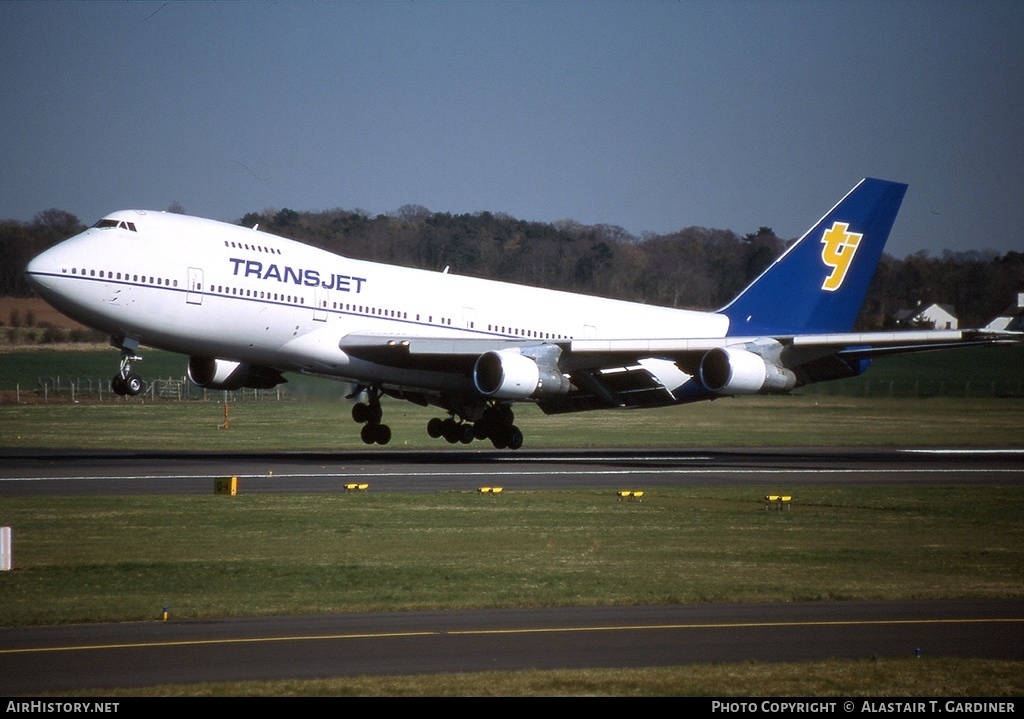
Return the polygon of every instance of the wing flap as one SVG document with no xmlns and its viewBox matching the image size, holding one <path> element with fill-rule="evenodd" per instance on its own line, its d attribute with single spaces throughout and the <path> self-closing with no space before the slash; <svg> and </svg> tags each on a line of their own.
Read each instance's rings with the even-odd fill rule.
<svg viewBox="0 0 1024 719">
<path fill-rule="evenodd" d="M 367 354 L 395 352 L 401 351 L 411 355 L 466 355 L 477 356 L 487 351 L 547 344 L 561 344 L 557 342 L 534 339 L 496 338 L 474 338 L 379 334 L 371 333 L 351 333 L 342 337 L 338 348 L 353 356 L 361 357 Z"/>
<path fill-rule="evenodd" d="M 537 405 L 547 414 L 555 414 L 600 409 L 619 408 L 630 409 L 634 408 L 667 406 L 678 402 L 671 391 L 660 381 L 656 375 L 643 366 L 635 365 L 627 367 L 609 368 L 601 370 L 578 370 L 570 373 L 570 377 L 578 391 L 566 395 L 540 400 Z"/>
<path fill-rule="evenodd" d="M 472 371 L 473 364 L 480 355 L 488 351 L 546 344 L 542 341 L 521 339 L 401 336 L 369 333 L 352 333 L 342 337 L 338 347 L 350 356 L 377 364 L 404 369 L 468 373 Z"/>
<path fill-rule="evenodd" d="M 868 345 L 893 345 L 940 344 L 965 341 L 1002 342 L 1020 341 L 1024 334 L 1017 332 L 972 330 L 918 330 L 912 331 L 813 334 L 782 334 L 768 336 L 783 344 L 835 346 Z M 633 339 L 573 339 L 569 347 L 574 354 L 594 353 L 647 356 L 656 356 L 707 350 L 718 347 L 745 345 L 766 337 L 765 335 L 704 338 Z"/>
</svg>

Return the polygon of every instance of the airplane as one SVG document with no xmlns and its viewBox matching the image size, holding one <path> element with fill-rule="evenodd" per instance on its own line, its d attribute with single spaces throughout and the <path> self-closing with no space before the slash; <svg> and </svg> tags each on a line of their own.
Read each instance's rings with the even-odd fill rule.
<svg viewBox="0 0 1024 719">
<path fill-rule="evenodd" d="M 383 396 L 439 408 L 448 415 L 429 420 L 427 434 L 454 444 L 488 439 L 498 449 L 519 449 L 525 440 L 512 411 L 516 402 L 531 402 L 548 414 L 602 409 L 659 407 L 740 395 L 787 392 L 811 383 L 855 376 L 865 371 L 873 357 L 904 352 L 1020 341 L 1020 333 L 951 330 L 852 332 L 853 325 L 907 189 L 907 184 L 865 177 L 730 303 L 715 312 L 674 309 L 489 280 L 352 259 L 252 228 L 178 214 L 145 210 L 120 210 L 33 258 L 24 272 L 37 294 L 69 317 L 109 334 L 122 359 L 110 386 L 118 395 L 139 395 L 145 384 L 131 368 L 141 345 L 188 355 L 187 374 L 192 383 L 209 389 L 270 388 L 286 381 L 285 372 L 352 382 L 353 416 L 365 444 L 388 444 L 392 431 L 383 421 Z"/>
</svg>

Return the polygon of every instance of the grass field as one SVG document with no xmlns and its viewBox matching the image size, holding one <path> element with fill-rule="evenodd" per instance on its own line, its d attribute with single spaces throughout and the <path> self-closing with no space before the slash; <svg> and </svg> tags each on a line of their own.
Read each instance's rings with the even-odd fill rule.
<svg viewBox="0 0 1024 719">
<path fill-rule="evenodd" d="M 574 671 L 538 671 L 462 673 L 423 676 L 357 677 L 302 681 L 251 682 L 152 687 L 117 691 L 118 696 L 260 697 L 267 696 L 358 697 L 640 697 L 651 696 L 690 697 L 879 697 L 900 698 L 923 697 L 1020 697 L 1023 686 L 1020 664 L 1006 661 L 930 659 L 871 659 L 861 661 L 841 660 L 807 663 L 745 663 L 672 667 L 597 669 Z M 110 691 L 78 692 L 74 696 L 111 696 Z"/>
<path fill-rule="evenodd" d="M 802 487 L 795 491 L 790 511 L 765 511 L 759 488 L 647 488 L 643 502 L 619 502 L 613 491 L 569 490 L 506 493 L 496 497 L 466 491 L 411 495 L 369 492 L 316 495 L 244 495 L 244 480 L 240 496 L 0 497 L 0 515 L 16 534 L 16 571 L 0 575 L 0 625 L 156 619 L 167 605 L 176 618 L 292 613 L 492 607 L 772 601 L 1024 597 L 1024 496 L 1019 487 Z"/>
<path fill-rule="evenodd" d="M 525 448 L 772 446 L 960 446 L 1024 447 L 1024 399 L 939 398 L 915 399 L 804 396 L 734 398 L 650 411 L 610 411 L 546 417 L 531 405 L 517 409 L 517 422 L 526 436 Z M 380 452 L 404 449 L 434 448 L 465 452 L 491 448 L 490 444 L 453 445 L 427 437 L 426 422 L 441 412 L 385 399 L 385 419 L 393 430 L 393 441 L 385 447 L 363 445 L 350 415 L 351 403 L 340 401 L 229 402 L 227 431 L 220 429 L 225 420 L 225 406 L 219 403 L 122 401 L 105 403 L 0 405 L 0 448 L 137 449 L 216 451 L 310 450 L 362 450 Z"/>
</svg>

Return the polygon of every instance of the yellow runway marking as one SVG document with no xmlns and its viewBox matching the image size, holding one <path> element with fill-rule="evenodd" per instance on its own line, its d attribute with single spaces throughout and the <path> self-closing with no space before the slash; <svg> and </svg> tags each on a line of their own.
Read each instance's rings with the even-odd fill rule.
<svg viewBox="0 0 1024 719">
<path fill-rule="evenodd" d="M 583 632 L 614 631 L 672 630 L 747 628 L 803 627 L 824 626 L 908 625 L 919 624 L 960 624 L 983 623 L 1024 623 L 1024 618 L 1008 619 L 946 619 L 835 621 L 760 622 L 735 623 L 679 624 L 566 628 L 542 628 L 497 630 L 468 630 L 444 632 L 451 635 L 464 634 L 509 634 L 532 633 Z"/>
<path fill-rule="evenodd" d="M 401 638 L 423 636 L 454 636 L 594 632 L 625 631 L 679 630 L 837 626 L 956 624 L 1007 623 L 1024 623 L 1024 618 L 997 618 L 993 619 L 946 619 L 830 621 L 758 622 L 686 624 L 563 627 L 510 629 L 445 630 L 318 635 L 184 640 L 71 646 L 37 647 L 14 649 L 0 649 L 0 655 L 51 652 L 95 651 L 100 650 L 186 646 L 219 645 L 272 642 L 327 641 L 361 639 Z"/>
</svg>

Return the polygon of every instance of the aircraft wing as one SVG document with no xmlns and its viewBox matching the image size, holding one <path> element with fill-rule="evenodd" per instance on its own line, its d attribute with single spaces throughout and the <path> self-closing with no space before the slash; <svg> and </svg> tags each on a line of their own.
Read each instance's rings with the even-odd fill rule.
<svg viewBox="0 0 1024 719">
<path fill-rule="evenodd" d="M 510 350 L 554 344 L 562 349 L 560 368 L 567 372 L 583 369 L 603 369 L 650 358 L 670 359 L 694 369 L 703 355 L 713 348 L 746 346 L 769 340 L 803 354 L 831 354 L 860 359 L 895 354 L 968 346 L 1006 344 L 1024 341 L 1024 332 L 969 330 L 921 330 L 913 331 L 785 335 L 771 337 L 737 337 L 669 339 L 592 339 L 546 340 L 523 338 L 453 338 L 405 336 L 368 333 L 351 333 L 342 338 L 338 347 L 352 356 L 384 365 L 410 369 L 457 371 L 459 367 L 470 368 L 481 354 L 491 351 Z"/>
<path fill-rule="evenodd" d="M 701 363 L 712 350 L 731 350 L 728 361 L 756 356 L 756 362 L 789 375 L 793 380 L 774 389 L 784 391 L 806 383 L 852 376 L 863 371 L 861 361 L 888 355 L 982 345 L 1009 344 L 1024 340 L 1024 333 L 974 330 L 925 330 L 917 331 L 782 335 L 773 337 L 735 337 L 699 338 L 542 340 L 526 338 L 444 338 L 357 333 L 344 336 L 338 346 L 351 356 L 391 367 L 472 375 L 477 361 L 483 354 L 508 352 L 530 356 L 538 348 L 558 349 L 545 355 L 546 360 L 557 359 L 557 370 L 570 378 L 574 391 L 555 397 L 536 397 L 541 408 L 552 413 L 614 407 L 654 407 L 707 398 L 709 394 L 739 394 L 773 390 L 769 387 L 733 392 L 726 387 L 709 389 L 700 385 Z"/>
<path fill-rule="evenodd" d="M 591 364 L 599 357 L 633 358 L 650 357 L 672 358 L 695 369 L 694 360 L 698 363 L 705 353 L 713 348 L 748 346 L 767 341 L 777 342 L 792 355 L 805 356 L 835 354 L 846 358 L 864 359 L 895 354 L 982 345 L 1007 344 L 1024 341 L 1024 333 L 1016 332 L 973 330 L 920 330 L 914 331 L 782 335 L 770 337 L 743 337 L 729 336 L 721 338 L 696 339 L 608 340 L 573 340 L 569 343 L 572 359 L 566 361 L 569 367 L 576 363 Z"/>
</svg>

